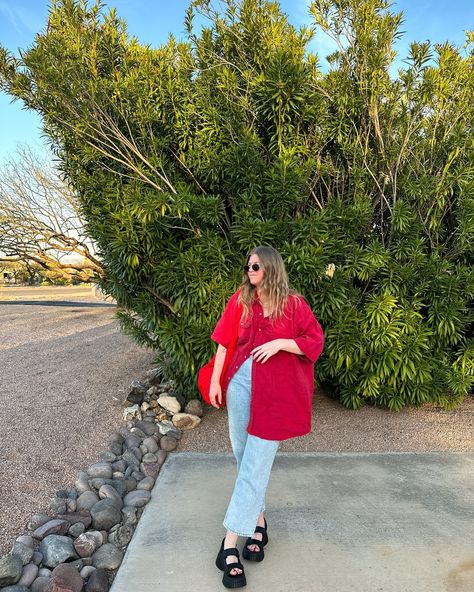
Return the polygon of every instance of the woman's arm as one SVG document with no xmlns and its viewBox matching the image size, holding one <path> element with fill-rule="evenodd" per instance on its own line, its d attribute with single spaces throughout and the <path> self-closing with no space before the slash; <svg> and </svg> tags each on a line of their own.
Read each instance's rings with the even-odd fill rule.
<svg viewBox="0 0 474 592">
<path fill-rule="evenodd" d="M 222 392 L 220 384 L 220 379 L 225 359 L 226 353 L 226 348 L 219 344 L 217 349 L 213 372 L 211 377 L 209 397 L 211 402 L 212 406 L 219 408 L 222 404 Z"/>
<path fill-rule="evenodd" d="M 255 361 L 264 363 L 271 357 L 280 351 L 284 351 L 298 355 L 304 355 L 303 351 L 299 347 L 294 339 L 289 339 L 279 338 L 265 343 L 253 349 L 251 353 Z"/>
</svg>

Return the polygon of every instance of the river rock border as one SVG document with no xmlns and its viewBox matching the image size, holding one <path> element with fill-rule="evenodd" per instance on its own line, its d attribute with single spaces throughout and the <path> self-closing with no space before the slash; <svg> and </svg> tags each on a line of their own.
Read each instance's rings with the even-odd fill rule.
<svg viewBox="0 0 474 592">
<path fill-rule="evenodd" d="M 160 369 L 156 368 L 149 371 L 143 381 L 133 381 L 128 395 L 123 404 L 124 425 L 110 437 L 108 448 L 99 454 L 99 461 L 79 472 L 73 488 L 57 491 L 50 505 L 50 512 L 33 514 L 28 524 L 28 533 L 17 538 L 10 553 L 0 558 L 0 591 L 8 592 L 108 592 L 145 506 L 150 499 L 153 486 L 168 453 L 177 449 L 183 430 L 193 429 L 200 423 L 203 412 L 201 401 L 189 400 L 182 413 L 183 399 L 173 395 L 173 383 L 160 383 Z"/>
</svg>

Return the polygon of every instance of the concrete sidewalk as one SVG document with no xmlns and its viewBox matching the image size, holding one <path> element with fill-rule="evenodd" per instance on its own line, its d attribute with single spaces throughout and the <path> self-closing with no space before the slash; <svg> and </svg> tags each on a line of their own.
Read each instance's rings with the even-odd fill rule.
<svg viewBox="0 0 474 592">
<path fill-rule="evenodd" d="M 474 453 L 279 453 L 276 458 L 267 495 L 267 512 L 269 543 L 265 548 L 265 560 L 259 564 L 244 561 L 249 592 L 473 592 L 474 585 Z M 112 592 L 203 592 L 224 590 L 221 572 L 213 565 L 224 531 L 221 523 L 235 478 L 235 467 L 232 457 L 225 454 L 175 453 L 166 461 L 112 587 Z"/>
</svg>

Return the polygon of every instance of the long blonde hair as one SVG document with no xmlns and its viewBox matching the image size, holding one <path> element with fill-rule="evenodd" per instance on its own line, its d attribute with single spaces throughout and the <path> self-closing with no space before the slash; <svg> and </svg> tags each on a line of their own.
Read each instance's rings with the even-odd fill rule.
<svg viewBox="0 0 474 592">
<path fill-rule="evenodd" d="M 251 255 L 257 255 L 263 268 L 264 272 L 263 280 L 260 285 L 258 294 L 261 300 L 270 311 L 270 319 L 276 319 L 282 315 L 290 295 L 295 292 L 289 287 L 288 277 L 283 260 L 279 252 L 271 246 L 258 246 L 250 251 L 246 259 L 247 265 Z M 240 289 L 239 300 L 242 304 L 243 308 L 243 319 L 247 318 L 251 313 L 251 306 L 256 296 L 256 287 L 251 284 L 247 273 L 244 273 L 242 283 Z"/>
</svg>

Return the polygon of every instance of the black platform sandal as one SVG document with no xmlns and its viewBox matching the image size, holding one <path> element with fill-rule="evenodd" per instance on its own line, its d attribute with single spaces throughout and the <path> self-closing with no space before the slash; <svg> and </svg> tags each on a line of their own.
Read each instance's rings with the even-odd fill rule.
<svg viewBox="0 0 474 592">
<path fill-rule="evenodd" d="M 220 570 L 224 572 L 222 581 L 224 586 L 227 588 L 237 588 L 246 586 L 246 577 L 244 572 L 244 568 L 240 561 L 240 556 L 237 548 L 224 549 L 224 543 L 225 539 L 224 537 L 220 549 L 216 559 L 216 565 Z M 230 556 L 236 556 L 239 561 L 228 564 L 226 562 L 226 558 Z M 235 568 L 242 570 L 242 573 L 233 575 L 230 572 Z"/>
<path fill-rule="evenodd" d="M 263 535 L 261 541 L 252 537 L 248 537 L 244 546 L 242 554 L 244 559 L 251 561 L 261 562 L 264 558 L 264 547 L 268 542 L 267 527 L 267 523 L 265 518 L 265 527 L 257 526 L 254 531 Z M 257 551 L 250 551 L 248 548 L 249 545 L 257 545 L 260 549 Z"/>
</svg>

